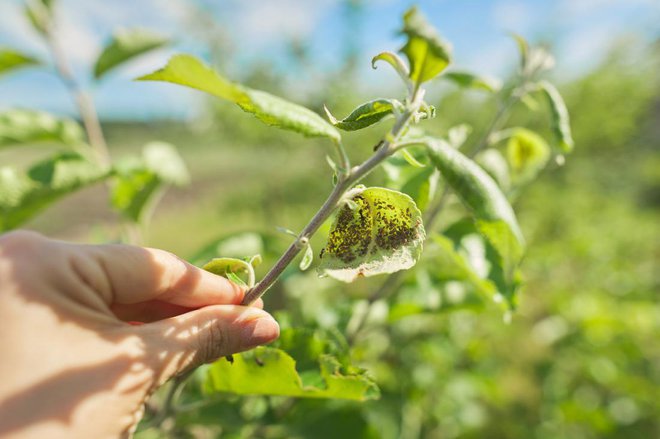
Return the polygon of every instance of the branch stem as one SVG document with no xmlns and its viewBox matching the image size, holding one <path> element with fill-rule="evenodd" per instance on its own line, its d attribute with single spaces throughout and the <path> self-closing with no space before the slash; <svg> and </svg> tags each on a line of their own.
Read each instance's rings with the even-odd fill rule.
<svg viewBox="0 0 660 439">
<path fill-rule="evenodd" d="M 106 166 L 110 164 L 110 158 L 107 146 L 99 119 L 92 99 L 90 95 L 80 84 L 77 80 L 69 63 L 65 53 L 62 49 L 53 31 L 52 23 L 45 34 L 45 39 L 53 58 L 56 72 L 71 94 L 78 110 L 81 119 L 91 146 L 102 164 Z"/>
<path fill-rule="evenodd" d="M 338 206 L 344 195 L 350 188 L 396 151 L 394 145 L 421 106 L 424 94 L 423 90 L 418 90 L 413 97 L 409 106 L 397 119 L 394 125 L 385 137 L 378 150 L 363 163 L 347 171 L 347 173 L 339 176 L 339 180 L 326 200 L 302 231 L 297 240 L 292 243 L 264 277 L 257 285 L 246 293 L 242 305 L 249 305 L 262 296 L 275 282 L 286 268 L 303 248 L 298 244 L 301 239 L 310 239 L 318 229 L 330 216 Z"/>
</svg>

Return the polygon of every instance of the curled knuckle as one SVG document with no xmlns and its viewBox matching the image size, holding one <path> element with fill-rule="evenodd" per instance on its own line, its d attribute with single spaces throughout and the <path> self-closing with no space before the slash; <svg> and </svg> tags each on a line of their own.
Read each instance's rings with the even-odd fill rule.
<svg viewBox="0 0 660 439">
<path fill-rule="evenodd" d="M 222 326 L 215 323 L 210 323 L 206 330 L 207 333 L 202 335 L 199 339 L 199 349 L 198 351 L 204 362 L 213 361 L 226 353 L 227 335 L 226 331 Z"/>
</svg>

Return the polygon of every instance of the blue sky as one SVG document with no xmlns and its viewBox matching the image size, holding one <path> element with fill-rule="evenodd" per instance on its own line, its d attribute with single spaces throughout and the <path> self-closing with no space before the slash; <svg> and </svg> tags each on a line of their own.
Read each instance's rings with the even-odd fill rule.
<svg viewBox="0 0 660 439">
<path fill-rule="evenodd" d="M 174 86 L 132 82 L 131 78 L 162 66 L 172 53 L 183 51 L 204 54 L 204 47 L 190 30 L 190 4 L 195 3 L 217 20 L 224 37 L 233 42 L 231 71 L 235 74 L 256 60 L 266 58 L 278 62 L 285 74 L 295 77 L 297 72 L 286 71 L 286 40 L 295 38 L 307 44 L 321 69 L 331 69 L 341 55 L 341 38 L 346 34 L 340 0 L 58 0 L 59 38 L 66 49 L 79 77 L 92 88 L 102 118 L 134 118 L 184 117 L 195 114 L 200 95 Z M 398 48 L 401 42 L 395 32 L 400 26 L 400 14 L 413 3 L 418 5 L 445 38 L 453 43 L 456 67 L 494 76 L 505 74 L 515 63 L 516 51 L 506 31 L 516 31 L 531 40 L 550 42 L 557 57 L 557 68 L 566 79 L 586 72 L 600 61 L 614 42 L 623 38 L 636 39 L 646 42 L 659 37 L 660 0 L 421 0 L 416 2 L 397 0 L 365 0 L 364 19 L 355 32 L 361 47 L 363 61 L 359 68 L 360 77 L 374 84 L 392 79 L 381 73 L 371 72 L 369 58 L 380 51 Z M 115 27 L 139 26 L 156 29 L 178 41 L 174 47 L 155 52 L 122 68 L 99 84 L 91 84 L 86 71 Z M 49 72 L 27 71 L 0 78 L 0 109 L 17 106 L 43 109 L 64 114 L 74 114 L 73 105 L 61 85 Z M 21 0 L 0 0 L 0 46 L 11 46 L 48 59 L 48 53 L 21 14 Z M 311 77 L 298 76 L 295 81 L 303 83 Z"/>
</svg>

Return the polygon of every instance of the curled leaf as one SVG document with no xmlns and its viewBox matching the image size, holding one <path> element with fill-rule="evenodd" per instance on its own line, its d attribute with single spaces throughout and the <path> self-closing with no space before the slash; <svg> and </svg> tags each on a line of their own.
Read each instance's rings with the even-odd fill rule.
<svg viewBox="0 0 660 439">
<path fill-rule="evenodd" d="M 336 127 L 346 131 L 353 131 L 363 129 L 376 123 L 393 113 L 394 107 L 392 101 L 387 99 L 376 99 L 362 104 L 356 108 L 347 116 L 343 119 L 337 120 L 325 106 L 324 108 L 331 123 Z"/>
<path fill-rule="evenodd" d="M 321 261 L 319 272 L 346 282 L 351 282 L 357 278 L 398 271 L 413 267 L 421 254 L 425 233 L 422 223 L 421 214 L 411 197 L 403 193 L 383 188 L 370 188 L 357 192 L 351 200 L 358 205 L 355 210 L 346 205 L 340 208 L 329 235 L 327 244 L 321 253 Z"/>
<path fill-rule="evenodd" d="M 314 253 L 313 255 L 313 250 L 311 246 L 308 242 L 305 246 L 304 253 L 299 265 L 300 270 L 303 271 L 307 270 L 309 268 L 313 261 Z"/>
<path fill-rule="evenodd" d="M 547 99 L 551 113 L 551 128 L 558 142 L 559 147 L 562 152 L 567 153 L 571 152 L 574 146 L 574 143 L 571 132 L 569 114 L 563 99 L 561 95 L 555 87 L 550 83 L 546 81 L 540 81 L 538 84 L 541 90 Z"/>
<path fill-rule="evenodd" d="M 512 32 L 510 34 L 517 44 L 520 55 L 520 65 L 521 71 L 525 71 L 528 61 L 529 45 L 526 39 L 520 35 Z"/>
<path fill-rule="evenodd" d="M 386 51 L 387 52 L 382 52 L 372 58 L 372 68 L 376 70 L 376 63 L 379 61 L 383 61 L 391 65 L 404 82 L 406 85 L 410 86 L 411 82 L 409 78 L 410 73 L 408 68 L 403 61 L 397 54 L 392 52 Z"/>
<path fill-rule="evenodd" d="M 246 287 L 251 288 L 253 287 L 255 282 L 254 265 L 258 265 L 261 260 L 261 256 L 257 255 L 248 259 L 229 258 L 225 257 L 221 258 L 215 258 L 205 264 L 202 268 L 207 271 L 227 278 L 233 282 Z M 247 282 L 246 282 L 237 275 L 247 275 Z M 256 264 L 251 263 L 257 260 Z"/>
</svg>

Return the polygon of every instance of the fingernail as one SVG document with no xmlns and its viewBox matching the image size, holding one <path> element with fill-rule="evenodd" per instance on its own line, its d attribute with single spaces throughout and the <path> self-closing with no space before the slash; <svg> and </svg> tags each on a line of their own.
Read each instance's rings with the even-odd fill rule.
<svg viewBox="0 0 660 439">
<path fill-rule="evenodd" d="M 247 322 L 245 327 L 242 330 L 243 341 L 247 346 L 252 347 L 267 343 L 276 339 L 279 335 L 280 330 L 277 322 L 270 316 L 265 316 Z"/>
</svg>

